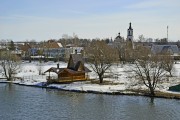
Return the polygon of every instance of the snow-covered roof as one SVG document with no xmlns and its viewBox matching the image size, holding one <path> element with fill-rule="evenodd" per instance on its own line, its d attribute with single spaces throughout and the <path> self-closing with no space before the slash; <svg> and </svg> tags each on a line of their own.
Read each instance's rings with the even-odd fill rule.
<svg viewBox="0 0 180 120">
<path fill-rule="evenodd" d="M 57 43 L 60 48 L 63 47 L 61 43 Z"/>
<path fill-rule="evenodd" d="M 155 54 L 161 53 L 166 51 L 171 50 L 173 54 L 179 54 L 179 50 L 177 45 L 153 45 L 151 49 L 151 51 Z"/>
</svg>

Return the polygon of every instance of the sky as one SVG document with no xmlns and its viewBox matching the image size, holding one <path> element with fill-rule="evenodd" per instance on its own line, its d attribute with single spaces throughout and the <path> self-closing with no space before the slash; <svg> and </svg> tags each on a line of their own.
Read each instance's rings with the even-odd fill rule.
<svg viewBox="0 0 180 120">
<path fill-rule="evenodd" d="M 145 38 L 154 38 L 152 39 L 161 38 L 167 38 L 167 25 L 168 27 L 168 37 L 169 41 L 175 41 L 180 40 L 180 0 L 0 0 L 0 39 L 10 39 L 14 41 L 18 41 L 33 40 L 39 41 L 51 39 L 57 39 L 61 38 L 65 34 L 72 36 L 75 34 L 80 38 L 85 38 L 90 39 L 99 38 L 101 39 L 110 38 L 114 39 L 120 31 L 122 37 L 127 38 L 127 30 L 131 21 L 134 32 L 134 39 L 137 40 L 139 35 L 144 35 Z"/>
</svg>

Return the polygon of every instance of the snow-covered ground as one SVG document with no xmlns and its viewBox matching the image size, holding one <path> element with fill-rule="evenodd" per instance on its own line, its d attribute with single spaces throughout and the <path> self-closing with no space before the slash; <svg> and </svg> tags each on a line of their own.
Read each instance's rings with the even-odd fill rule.
<svg viewBox="0 0 180 120">
<path fill-rule="evenodd" d="M 105 75 L 104 81 L 108 81 L 109 84 L 101 85 L 93 83 L 93 84 L 89 81 L 80 82 L 76 82 L 68 84 L 51 84 L 46 87 L 60 88 L 58 89 L 69 90 L 90 91 L 101 92 L 111 93 L 114 92 L 120 92 L 125 93 L 129 89 L 147 89 L 144 85 L 140 85 L 136 82 L 137 80 L 132 71 L 132 64 L 120 65 L 116 65 L 115 63 Z M 39 73 L 40 69 L 42 73 L 51 67 L 57 67 L 57 63 L 53 62 L 49 62 L 43 63 L 34 62 L 28 63 L 30 62 L 25 62 L 21 64 L 21 68 L 17 73 L 16 77 L 22 78 L 23 79 L 18 79 L 13 82 L 15 83 L 27 85 L 42 86 L 43 83 L 46 82 L 46 76 L 48 76 L 48 73 L 44 75 L 39 75 Z M 180 63 L 176 63 L 178 64 L 175 64 L 173 74 L 176 77 L 170 77 L 169 79 L 165 79 L 162 83 L 158 84 L 156 91 L 157 90 L 165 92 L 168 92 L 169 87 L 175 85 L 180 84 Z M 98 79 L 97 75 L 93 72 L 92 71 L 89 75 L 91 79 Z M 66 67 L 68 63 L 60 62 L 59 61 L 59 66 L 62 67 Z M 0 74 L 0 78 L 3 78 L 2 74 Z M 87 67 L 90 68 L 88 64 L 86 64 Z M 51 73 L 51 75 L 55 75 L 57 74 Z"/>
</svg>

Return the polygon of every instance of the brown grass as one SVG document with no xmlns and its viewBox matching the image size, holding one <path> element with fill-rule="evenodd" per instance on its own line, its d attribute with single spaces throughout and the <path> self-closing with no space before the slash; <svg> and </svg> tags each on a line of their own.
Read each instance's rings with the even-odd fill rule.
<svg viewBox="0 0 180 120">
<path fill-rule="evenodd" d="M 88 82 L 91 84 L 93 84 L 106 85 L 118 85 L 120 83 L 115 83 L 111 81 L 103 80 L 103 83 L 100 84 L 100 81 L 98 80 L 92 79 Z"/>
<path fill-rule="evenodd" d="M 155 96 L 159 97 L 172 98 L 180 99 L 180 94 L 171 93 L 159 92 L 159 91 L 155 93 Z"/>
<path fill-rule="evenodd" d="M 172 93 L 163 92 L 159 91 L 155 91 L 155 96 L 154 97 L 164 98 L 175 99 L 180 99 L 180 94 Z M 150 96 L 149 91 L 147 90 L 143 90 L 135 89 L 137 90 L 128 89 L 128 91 L 130 91 L 138 93 L 146 96 Z"/>
</svg>

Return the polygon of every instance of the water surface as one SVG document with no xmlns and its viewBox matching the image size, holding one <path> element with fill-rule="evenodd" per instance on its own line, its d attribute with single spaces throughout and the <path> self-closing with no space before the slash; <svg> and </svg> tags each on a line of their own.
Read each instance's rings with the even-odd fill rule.
<svg viewBox="0 0 180 120">
<path fill-rule="evenodd" d="M 147 97 L 118 95 L 118 96 L 109 95 L 93 94 L 80 93 L 68 92 L 50 89 L 44 89 L 24 86 L 5 84 L 0 84 L 0 120 L 121 120 L 119 119 L 126 120 L 176 120 L 180 119 L 180 100 L 169 99 L 157 98 L 153 100 Z"/>
</svg>

